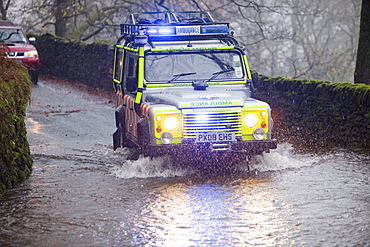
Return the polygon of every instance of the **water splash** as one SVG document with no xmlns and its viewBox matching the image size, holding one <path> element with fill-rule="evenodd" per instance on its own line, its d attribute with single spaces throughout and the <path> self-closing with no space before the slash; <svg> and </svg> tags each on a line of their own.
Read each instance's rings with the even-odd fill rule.
<svg viewBox="0 0 370 247">
<path fill-rule="evenodd" d="M 193 164 L 194 166 L 188 168 L 185 166 L 180 166 L 169 157 L 167 156 L 154 158 L 144 157 L 140 156 L 138 160 L 130 160 L 126 158 L 130 156 L 130 150 L 126 148 L 124 149 L 120 149 L 110 153 L 110 157 L 120 158 L 119 162 L 115 161 L 110 170 L 114 175 L 120 178 L 145 178 L 162 177 L 164 178 L 182 176 L 187 176 L 193 174 L 197 167 L 200 169 L 196 170 L 201 173 L 202 164 Z M 297 153 L 290 143 L 284 143 L 283 144 L 279 144 L 277 150 L 271 150 L 271 153 L 265 153 L 262 155 L 253 156 L 251 162 L 251 169 L 261 172 L 270 171 L 276 171 L 288 169 L 295 169 L 325 163 L 331 157 L 330 155 L 308 154 Z M 244 173 L 248 172 L 247 166 L 243 164 L 230 164 L 226 161 L 222 161 L 223 165 L 231 166 L 235 165 L 237 173 Z"/>
<path fill-rule="evenodd" d="M 188 173 L 186 171 L 181 169 L 173 164 L 168 156 L 152 158 L 147 157 L 141 157 L 137 160 L 128 160 L 121 165 L 117 166 L 117 165 L 111 168 L 111 172 L 116 176 L 122 178 L 138 178 L 161 177 L 169 177 L 184 176 Z"/>
<path fill-rule="evenodd" d="M 297 153 L 290 143 L 284 143 L 283 144 L 279 144 L 277 149 L 273 150 L 269 153 L 265 153 L 262 155 L 257 155 L 252 157 L 251 164 L 251 168 L 262 172 L 265 171 L 275 171 L 287 169 L 292 169 L 310 166 L 317 164 L 322 163 L 322 160 L 326 157 L 310 154 L 303 154 Z"/>
</svg>

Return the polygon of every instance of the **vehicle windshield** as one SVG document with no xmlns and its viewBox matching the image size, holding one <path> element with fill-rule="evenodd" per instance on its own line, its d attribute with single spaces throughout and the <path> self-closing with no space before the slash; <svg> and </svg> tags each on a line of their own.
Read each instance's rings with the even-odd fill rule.
<svg viewBox="0 0 370 247">
<path fill-rule="evenodd" d="M 0 28 L 0 43 L 27 43 L 27 41 L 23 33 L 20 29 L 16 29 Z"/>
<path fill-rule="evenodd" d="M 241 54 L 237 51 L 223 50 L 216 51 L 212 50 L 196 51 L 180 51 L 182 52 L 174 51 L 157 53 L 159 52 L 148 52 L 145 58 L 145 78 L 148 83 L 178 82 L 185 81 L 203 80 L 207 81 L 216 80 L 241 80 L 244 76 L 244 72 L 242 58 Z"/>
</svg>

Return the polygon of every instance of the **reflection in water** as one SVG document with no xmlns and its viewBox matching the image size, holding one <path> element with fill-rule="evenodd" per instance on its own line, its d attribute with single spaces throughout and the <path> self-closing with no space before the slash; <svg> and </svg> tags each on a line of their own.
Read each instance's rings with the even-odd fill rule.
<svg viewBox="0 0 370 247">
<path fill-rule="evenodd" d="M 40 123 L 29 117 L 27 119 L 27 131 L 28 133 L 41 134 L 45 135 L 46 134 L 41 131 L 42 125 Z"/>
<path fill-rule="evenodd" d="M 23 185 L 10 191 L 0 201 L 0 246 L 183 246 L 356 246 L 369 246 L 370 221 L 368 214 L 370 207 L 370 179 L 370 159 L 366 156 L 344 152 L 323 155 L 313 154 L 293 154 L 288 147 L 258 158 L 260 163 L 254 164 L 257 169 L 270 171 L 249 175 L 242 172 L 215 174 L 202 174 L 187 171 L 179 172 L 165 159 L 148 160 L 143 158 L 131 163 L 122 160 L 125 150 L 116 155 L 105 146 L 98 146 L 90 155 L 82 156 L 35 155 L 34 173 Z"/>
<path fill-rule="evenodd" d="M 185 185 L 181 184 L 173 184 L 175 185 L 163 186 L 150 194 L 154 196 L 154 200 L 145 205 L 141 213 L 139 221 L 140 225 L 150 237 L 145 239 L 150 240 L 149 244 L 161 243 L 167 246 L 175 246 L 181 244 L 188 247 L 191 243 L 189 236 L 194 236 L 194 230 L 190 222 L 191 208 L 189 206 L 189 201 L 190 197 L 186 192 L 187 189 Z"/>
<path fill-rule="evenodd" d="M 205 183 L 193 184 L 177 184 L 164 186 L 151 193 L 153 200 L 147 203 L 140 214 L 136 228 L 142 229 L 141 236 L 149 241 L 145 244 L 165 246 L 197 246 L 201 245 L 224 246 L 265 244 L 281 244 L 286 239 L 283 226 L 283 221 L 278 215 L 274 204 L 276 195 L 266 182 L 272 182 L 267 178 L 241 178 L 231 182 L 225 181 L 219 184 Z"/>
</svg>

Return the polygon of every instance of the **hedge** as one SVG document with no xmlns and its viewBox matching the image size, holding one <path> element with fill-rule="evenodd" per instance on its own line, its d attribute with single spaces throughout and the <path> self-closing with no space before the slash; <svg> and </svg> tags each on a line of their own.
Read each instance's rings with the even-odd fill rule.
<svg viewBox="0 0 370 247">
<path fill-rule="evenodd" d="M 26 135 L 26 128 L 24 120 L 26 113 L 26 109 L 27 103 L 30 97 L 31 89 L 31 83 L 28 71 L 22 64 L 5 58 L 3 53 L 0 53 L 0 196 L 4 193 L 5 189 L 10 189 L 17 183 L 24 181 L 27 176 L 31 173 L 32 167 L 32 159 Z"/>
</svg>

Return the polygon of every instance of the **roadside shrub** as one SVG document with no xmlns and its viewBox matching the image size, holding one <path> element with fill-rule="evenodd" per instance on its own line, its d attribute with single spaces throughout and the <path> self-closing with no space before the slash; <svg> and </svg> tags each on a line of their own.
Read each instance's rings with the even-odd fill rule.
<svg viewBox="0 0 370 247">
<path fill-rule="evenodd" d="M 30 154 L 29 145 L 26 136 L 26 128 L 24 120 L 26 112 L 26 107 L 30 97 L 31 89 L 31 83 L 28 71 L 22 64 L 6 58 L 0 47 L 0 197 L 6 189 L 12 188 L 17 183 L 22 181 L 31 173 L 32 165 L 32 159 Z"/>
</svg>

